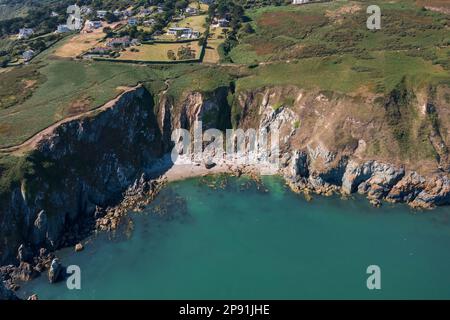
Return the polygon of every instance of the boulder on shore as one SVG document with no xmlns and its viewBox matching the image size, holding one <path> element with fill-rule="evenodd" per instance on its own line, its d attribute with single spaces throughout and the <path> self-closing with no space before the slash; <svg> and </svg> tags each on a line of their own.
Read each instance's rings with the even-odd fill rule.
<svg viewBox="0 0 450 320">
<path fill-rule="evenodd" d="M 61 279 L 62 275 L 62 270 L 63 268 L 58 258 L 54 258 L 52 261 L 50 268 L 48 272 L 48 276 L 50 284 L 51 283 L 55 283 L 59 281 Z"/>
<path fill-rule="evenodd" d="M 75 251 L 78 252 L 82 251 L 84 248 L 84 247 L 81 243 L 77 243 L 75 246 Z"/>
<path fill-rule="evenodd" d="M 2 279 L 0 277 L 0 300 L 19 300 L 19 299 L 12 290 L 8 289 L 4 284 Z"/>
<path fill-rule="evenodd" d="M 216 166 L 216 163 L 212 162 L 213 161 L 209 161 L 205 163 L 205 168 L 209 170 L 210 169 Z"/>
</svg>

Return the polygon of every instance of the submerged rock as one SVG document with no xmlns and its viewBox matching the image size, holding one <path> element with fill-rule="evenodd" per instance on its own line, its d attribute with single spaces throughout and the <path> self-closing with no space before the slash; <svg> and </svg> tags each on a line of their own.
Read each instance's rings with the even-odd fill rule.
<svg viewBox="0 0 450 320">
<path fill-rule="evenodd" d="M 78 252 L 82 251 L 84 248 L 84 246 L 80 243 L 79 243 L 75 245 L 75 251 Z"/>
</svg>

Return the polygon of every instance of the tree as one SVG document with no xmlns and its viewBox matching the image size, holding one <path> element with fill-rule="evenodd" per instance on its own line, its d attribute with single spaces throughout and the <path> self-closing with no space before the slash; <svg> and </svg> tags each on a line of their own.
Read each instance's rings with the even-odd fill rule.
<svg viewBox="0 0 450 320">
<path fill-rule="evenodd" d="M 252 27 L 250 23 L 246 23 L 246 25 L 245 23 L 242 29 L 243 31 L 244 32 L 248 34 L 251 34 L 255 32 L 254 28 Z"/>
<path fill-rule="evenodd" d="M 167 52 L 167 56 L 169 60 L 176 60 L 176 58 L 175 54 L 173 50 L 168 50 Z"/>
<path fill-rule="evenodd" d="M 11 59 L 9 56 L 3 56 L 5 57 L 1 57 L 0 60 L 0 67 L 2 68 L 6 68 Z"/>
<path fill-rule="evenodd" d="M 104 27 L 103 29 L 103 33 L 105 33 L 108 38 L 113 36 L 113 31 L 111 27 Z"/>
<path fill-rule="evenodd" d="M 111 12 L 107 12 L 105 16 L 105 20 L 109 23 L 112 23 L 118 21 L 118 17 L 112 13 Z"/>
<path fill-rule="evenodd" d="M 32 42 L 30 45 L 30 47 L 34 50 L 39 52 L 42 51 L 46 49 L 46 45 L 44 41 L 40 40 L 39 40 Z"/>
</svg>

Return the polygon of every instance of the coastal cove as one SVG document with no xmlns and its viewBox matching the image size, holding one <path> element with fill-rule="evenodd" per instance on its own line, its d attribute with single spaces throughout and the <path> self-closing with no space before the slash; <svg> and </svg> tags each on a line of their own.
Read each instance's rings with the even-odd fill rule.
<svg viewBox="0 0 450 320">
<path fill-rule="evenodd" d="M 76 253 L 70 247 L 56 253 L 64 265 L 78 265 L 81 269 L 81 290 L 68 290 L 64 281 L 50 285 L 45 274 L 23 285 L 17 295 L 24 297 L 36 293 L 40 299 L 264 299 L 338 298 L 363 299 L 399 298 L 450 299 L 450 276 L 447 271 L 450 264 L 450 212 L 447 206 L 430 211 L 416 211 L 405 205 L 384 203 L 382 207 L 374 208 L 363 196 L 355 195 L 350 200 L 342 200 L 339 196 L 315 197 L 308 202 L 303 195 L 292 192 L 279 176 L 262 177 L 262 184 L 247 178 L 221 175 L 169 182 L 142 212 L 128 214 L 115 232 L 101 232 L 83 241 L 85 249 Z M 380 266 L 382 289 L 370 291 L 366 286 L 366 267 L 374 264 Z"/>
</svg>

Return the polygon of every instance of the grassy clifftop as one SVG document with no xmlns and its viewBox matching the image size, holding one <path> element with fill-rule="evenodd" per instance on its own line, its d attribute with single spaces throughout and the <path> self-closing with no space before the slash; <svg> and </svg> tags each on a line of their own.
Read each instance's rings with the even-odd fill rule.
<svg viewBox="0 0 450 320">
<path fill-rule="evenodd" d="M 376 1 L 369 4 L 379 4 L 382 11 L 382 29 L 374 32 L 366 29 L 366 12 L 367 2 L 342 0 L 301 6 L 271 6 L 248 10 L 239 32 L 237 45 L 231 50 L 227 62 L 212 65 L 196 64 L 149 66 L 103 62 L 91 62 L 61 59 L 52 55 L 59 44 L 48 49 L 29 65 L 10 69 L 0 69 L 0 147 L 19 144 L 36 133 L 63 118 L 93 109 L 118 95 L 124 88 L 142 81 L 157 98 L 158 93 L 165 92 L 176 101 L 189 91 L 200 91 L 207 92 L 234 83 L 237 92 L 258 89 L 264 87 L 294 85 L 303 89 L 330 91 L 348 95 L 365 97 L 375 95 L 386 97 L 404 80 L 409 90 L 422 92 L 429 87 L 450 86 L 450 40 L 449 15 L 439 11 L 425 10 L 423 1 L 402 0 L 394 1 Z M 445 99 L 441 99 L 444 109 L 449 107 Z M 439 5 L 438 1 L 426 2 Z"/>
</svg>

